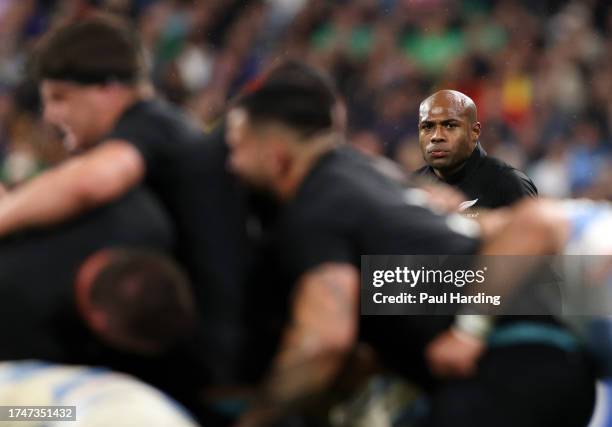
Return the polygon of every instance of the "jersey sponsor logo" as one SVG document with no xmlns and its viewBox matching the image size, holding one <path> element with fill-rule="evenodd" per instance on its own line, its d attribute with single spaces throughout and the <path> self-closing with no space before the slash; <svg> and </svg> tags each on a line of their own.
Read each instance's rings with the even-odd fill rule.
<svg viewBox="0 0 612 427">
<path fill-rule="evenodd" d="M 473 200 L 471 200 L 465 201 L 459 204 L 459 211 L 462 212 L 475 205 L 479 199 L 477 198 Z"/>
</svg>

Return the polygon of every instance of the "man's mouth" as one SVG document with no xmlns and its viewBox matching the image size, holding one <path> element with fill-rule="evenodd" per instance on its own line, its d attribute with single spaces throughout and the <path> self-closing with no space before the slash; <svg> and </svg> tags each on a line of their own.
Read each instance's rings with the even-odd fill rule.
<svg viewBox="0 0 612 427">
<path fill-rule="evenodd" d="M 447 150 L 446 150 L 434 148 L 435 149 L 432 149 L 428 150 L 428 153 L 431 157 L 436 158 L 442 158 L 447 156 L 451 153 Z"/>
<path fill-rule="evenodd" d="M 58 128 L 63 145 L 66 150 L 71 151 L 75 150 L 77 146 L 76 142 L 76 138 L 73 132 L 68 127 L 64 126 L 59 126 Z"/>
</svg>

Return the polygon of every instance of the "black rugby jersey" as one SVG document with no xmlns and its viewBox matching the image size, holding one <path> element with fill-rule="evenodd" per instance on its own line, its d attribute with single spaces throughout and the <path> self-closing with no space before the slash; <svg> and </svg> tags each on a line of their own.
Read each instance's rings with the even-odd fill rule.
<svg viewBox="0 0 612 427">
<path fill-rule="evenodd" d="M 227 169 L 228 148 L 225 143 L 223 125 L 207 135 L 193 124 L 181 110 L 160 100 L 151 99 L 137 102 L 126 110 L 106 139 L 120 139 L 132 144 L 142 155 L 145 165 L 144 184 L 163 202 L 175 226 L 177 238 L 176 257 L 190 275 L 205 327 L 216 350 L 213 354 L 218 361 L 211 369 L 222 381 L 231 374 L 225 366 L 231 364 L 241 338 L 237 323 L 241 315 L 242 289 L 246 276 L 249 253 L 246 231 L 246 196 L 238 181 Z"/>
<path fill-rule="evenodd" d="M 79 323 L 73 301 L 75 275 L 83 261 L 90 255 L 101 249 L 112 247 L 145 247 L 167 252 L 172 248 L 174 238 L 171 225 L 159 202 L 146 191 L 139 188 L 130 192 L 120 199 L 67 222 L 51 228 L 24 232 L 0 240 L 0 329 L 4 342 L 0 349 L 0 360 L 12 360 L 24 358 L 34 358 L 66 362 L 64 338 L 72 324 Z"/>
<path fill-rule="evenodd" d="M 495 158 L 487 156 L 486 152 L 479 143 L 463 167 L 453 175 L 443 180 L 437 176 L 431 166 L 425 166 L 415 172 L 415 176 L 426 177 L 456 187 L 464 193 L 467 197 L 462 209 L 473 209 L 486 208 L 493 209 L 510 205 L 526 196 L 537 197 L 537 190 L 534 184 L 526 174 Z"/>
<path fill-rule="evenodd" d="M 421 255 L 471 255 L 476 253 L 480 245 L 480 240 L 451 226 L 449 217 L 438 215 L 430 210 L 406 201 L 405 188 L 378 172 L 367 159 L 349 147 L 340 147 L 322 156 L 305 178 L 293 199 L 281 208 L 276 228 L 268 242 L 262 281 L 260 286 L 253 287 L 249 302 L 252 336 L 258 350 L 249 353 L 249 362 L 265 363 L 271 359 L 290 312 L 290 299 L 295 285 L 301 275 L 326 262 L 349 263 L 360 269 L 361 255 L 386 255 L 390 254 Z M 421 348 L 452 323 L 453 316 L 363 316 L 360 321 L 360 336 L 377 350 L 387 365 L 414 378 L 427 374 Z M 259 367 L 258 372 L 265 372 L 265 368 Z M 406 337 L 402 342 L 396 337 Z"/>
</svg>

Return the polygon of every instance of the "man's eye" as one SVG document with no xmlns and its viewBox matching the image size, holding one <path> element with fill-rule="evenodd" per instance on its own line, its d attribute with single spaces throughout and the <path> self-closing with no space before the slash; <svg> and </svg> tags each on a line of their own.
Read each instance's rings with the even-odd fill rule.
<svg viewBox="0 0 612 427">
<path fill-rule="evenodd" d="M 432 124 L 423 124 L 422 126 L 421 124 L 421 129 L 426 130 L 430 130 L 434 127 L 433 126 Z"/>
<path fill-rule="evenodd" d="M 457 126 L 457 124 L 453 123 L 450 123 L 446 124 L 446 127 L 449 129 L 458 127 Z"/>
</svg>

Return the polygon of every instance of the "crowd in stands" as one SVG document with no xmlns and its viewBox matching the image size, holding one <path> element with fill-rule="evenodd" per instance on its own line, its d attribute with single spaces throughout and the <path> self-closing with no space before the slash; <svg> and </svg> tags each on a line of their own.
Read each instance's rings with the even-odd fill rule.
<svg viewBox="0 0 612 427">
<path fill-rule="evenodd" d="M 35 88 L 29 87 L 25 76 L 28 54 L 44 32 L 58 23 L 79 19 L 101 9 L 126 15 L 139 30 L 147 52 L 156 88 L 166 99 L 185 108 L 206 130 L 213 128 L 236 92 L 261 72 L 286 57 L 298 57 L 329 71 L 334 77 L 347 104 L 350 142 L 370 155 L 391 157 L 411 172 L 423 164 L 416 139 L 418 102 L 436 89 L 451 88 L 464 92 L 476 102 L 483 127 L 482 145 L 490 154 L 502 159 L 532 176 L 541 194 L 556 197 L 612 198 L 612 7 L 605 1 L 558 1 L 350 0 L 132 0 L 1 0 L 0 5 L 0 180 L 10 186 L 65 157 L 57 136 L 40 122 Z"/>
</svg>

